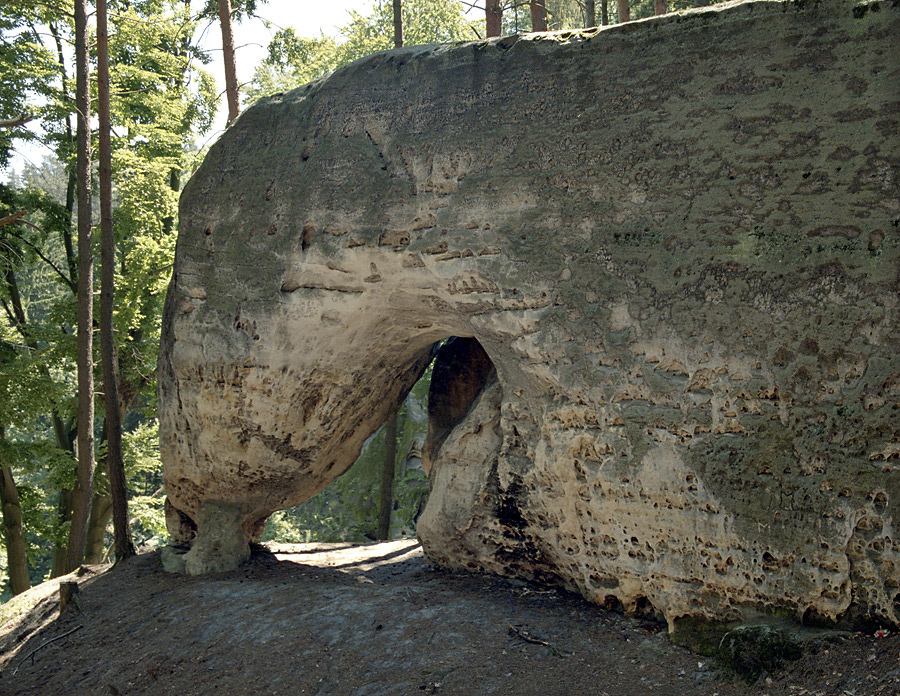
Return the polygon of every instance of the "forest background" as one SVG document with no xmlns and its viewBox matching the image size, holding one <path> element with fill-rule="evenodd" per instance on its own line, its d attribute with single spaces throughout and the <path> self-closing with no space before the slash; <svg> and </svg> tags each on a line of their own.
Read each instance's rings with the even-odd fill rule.
<svg viewBox="0 0 900 696">
<path fill-rule="evenodd" d="M 394 17 L 401 0 L 358 1 L 336 32 L 311 35 L 299 10 L 294 27 L 263 0 L 108 0 L 108 51 L 115 294 L 113 328 L 130 533 L 139 549 L 155 548 L 167 542 L 156 408 L 156 365 L 163 302 L 173 263 L 179 192 L 223 123 L 225 95 L 218 88 L 225 62 L 210 36 L 229 24 L 240 47 L 243 27 L 261 23 L 271 37 L 263 59 L 253 66 L 252 78 L 239 85 L 243 108 L 259 98 L 305 84 L 355 60 L 398 43 Z M 75 10 L 81 0 L 4 0 L 0 5 L 0 495 L 4 539 L 0 547 L 0 600 L 68 570 L 67 554 L 79 487 L 77 346 L 78 255 L 76 137 Z M 394 422 L 370 438 L 353 468 L 310 502 L 272 515 L 262 540 L 297 541 L 362 541 L 411 534 L 428 493 L 428 480 L 418 461 L 426 427 L 430 369 L 409 395 Z M 407 45 L 478 40 L 490 35 L 530 31 L 533 26 L 556 30 L 614 23 L 708 3 L 684 0 L 620 0 L 611 4 L 565 0 L 514 1 L 402 0 L 402 42 Z M 91 564 L 114 559 L 113 506 L 107 464 L 112 419 L 105 416 L 99 349 L 95 349 L 96 407 L 90 426 L 97 448 L 83 561 Z M 97 31 L 89 25 L 91 114 L 97 102 Z M 102 129 L 91 119 L 92 153 Z M 90 218 L 95 224 L 101 216 L 93 193 Z M 500 28 L 485 23 L 493 11 Z M 100 257 L 98 237 L 93 254 Z"/>
</svg>

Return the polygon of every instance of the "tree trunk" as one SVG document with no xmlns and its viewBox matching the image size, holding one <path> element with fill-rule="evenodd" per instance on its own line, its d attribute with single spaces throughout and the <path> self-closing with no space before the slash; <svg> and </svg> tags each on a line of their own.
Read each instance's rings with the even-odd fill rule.
<svg viewBox="0 0 900 696">
<path fill-rule="evenodd" d="M 73 284 L 77 282 L 77 262 L 72 242 L 71 225 L 74 211 L 77 179 L 75 169 L 69 164 L 66 168 L 67 174 L 66 199 L 65 206 L 68 216 L 67 223 L 61 233 L 63 241 L 70 278 Z M 49 28 L 55 42 L 62 87 L 62 99 L 67 102 L 69 97 L 68 88 L 68 79 L 65 66 L 65 56 L 61 37 L 55 23 L 50 23 Z M 66 141 L 71 148 L 74 139 L 71 120 L 71 116 L 68 112 L 65 117 L 66 129 Z"/>
<path fill-rule="evenodd" d="M 486 0 L 485 4 L 486 20 L 486 35 L 488 38 L 493 37 L 500 37 L 502 29 L 502 10 L 500 0 Z"/>
<path fill-rule="evenodd" d="M 24 537 L 23 517 L 17 489 L 12 473 L 11 468 L 2 461 L 2 450 L 0 450 L 0 505 L 2 505 L 2 523 L 6 547 L 8 572 L 10 584 L 10 589 L 13 595 L 18 595 L 31 587 L 28 568 L 26 543 Z M 0 425 L 0 448 L 5 444 L 4 428 Z"/>
<path fill-rule="evenodd" d="M 74 449 L 72 429 L 72 422 L 65 423 L 54 406 L 52 419 L 57 446 L 61 449 L 70 452 L 74 457 Z M 73 490 L 65 488 L 61 488 L 58 493 L 57 514 L 57 524 L 60 529 L 65 528 L 70 522 L 72 518 L 72 502 Z M 57 577 L 66 573 L 66 555 L 67 539 L 57 538 L 54 545 L 50 577 Z"/>
<path fill-rule="evenodd" d="M 596 21 L 595 0 L 585 0 L 585 24 L 586 28 L 591 28 L 596 26 Z"/>
<path fill-rule="evenodd" d="M 8 264 L 4 276 L 16 329 L 23 338 L 30 351 L 34 353 L 38 350 L 38 346 L 30 331 L 28 320 L 18 287 L 17 281 L 13 267 Z M 51 416 L 55 437 L 59 448 L 74 454 L 70 420 L 68 425 L 59 414 L 57 407 L 54 404 Z M 59 492 L 58 515 L 58 525 L 60 529 L 65 528 L 72 519 L 73 490 L 62 488 Z M 67 546 L 66 539 L 57 539 L 55 543 L 51 568 L 51 578 L 67 573 L 67 564 L 66 560 Z"/>
<path fill-rule="evenodd" d="M 76 107 L 77 113 L 77 156 L 76 160 L 78 199 L 78 318 L 77 347 L 78 397 L 78 469 L 77 482 L 74 492 L 74 509 L 66 556 L 66 571 L 71 572 L 83 562 L 93 489 L 94 461 L 94 426 L 92 336 L 93 266 L 91 196 L 90 103 L 87 9 L 85 0 L 75 0 Z"/>
<path fill-rule="evenodd" d="M 79 588 L 78 582 L 74 581 L 68 581 L 59 583 L 60 605 L 60 613 L 66 612 L 71 607 L 75 607 L 75 609 L 80 609 L 78 600 Z"/>
<path fill-rule="evenodd" d="M 115 250 L 112 214 L 110 86 L 109 78 L 106 0 L 96 0 L 97 20 L 98 104 L 99 135 L 98 139 L 99 163 L 101 249 L 101 293 L 100 332 L 107 450 L 106 461 L 113 518 L 116 562 L 121 561 L 135 554 L 128 521 L 127 490 L 122 451 L 121 416 L 119 397 L 119 377 L 113 329 Z M 100 543 L 102 548 L 103 540 L 101 535 Z"/>
<path fill-rule="evenodd" d="M 546 11 L 545 0 L 530 0 L 530 7 L 532 30 L 534 32 L 540 32 L 547 31 L 547 15 Z"/>
<path fill-rule="evenodd" d="M 57 527 L 62 529 L 70 525 L 73 513 L 74 490 L 63 488 L 58 492 L 57 513 Z M 58 537 L 55 543 L 52 560 L 50 577 L 52 578 L 64 575 L 68 572 L 67 554 L 68 540 L 62 537 Z"/>
<path fill-rule="evenodd" d="M 17 331 L 26 341 L 30 350 L 34 352 L 38 345 L 29 337 L 27 327 L 27 318 L 24 312 L 24 306 L 22 303 L 13 266 L 10 262 L 6 267 L 4 274 L 4 278 L 9 295 L 10 303 L 12 306 L 12 313 L 16 323 L 15 327 Z"/>
<path fill-rule="evenodd" d="M 222 36 L 225 77 L 226 95 L 228 107 L 228 124 L 232 123 L 237 117 L 239 113 L 239 101 L 238 84 L 236 72 L 235 51 L 232 27 L 230 0 L 218 0 L 219 16 Z"/>
<path fill-rule="evenodd" d="M 628 0 L 617 0 L 618 18 L 618 23 L 625 23 L 630 21 L 630 12 Z"/>
<path fill-rule="evenodd" d="M 394 414 L 385 426 L 384 459 L 383 463 L 381 484 L 379 514 L 376 535 L 377 540 L 386 540 L 390 538 L 390 530 L 393 505 L 393 487 L 396 458 L 398 422 L 397 414 Z"/>
<path fill-rule="evenodd" d="M 601 0 L 601 26 L 608 26 L 610 22 L 609 21 L 609 13 L 608 0 Z"/>
<path fill-rule="evenodd" d="M 394 37 L 394 44 L 395 48 L 403 47 L 403 34 L 402 11 L 402 0 L 393 0 L 393 15 Z"/>
<path fill-rule="evenodd" d="M 184 32 L 178 55 L 184 70 L 174 79 L 175 84 L 180 91 L 184 91 L 186 74 L 190 65 L 190 32 Z M 180 167 L 174 167 L 170 170 L 169 179 L 169 186 L 176 193 L 180 192 L 181 172 Z M 170 215 L 163 219 L 163 234 L 167 236 L 174 232 L 175 217 Z M 191 21 L 190 0 L 183 0 L 181 21 L 186 25 Z"/>
<path fill-rule="evenodd" d="M 655 15 L 657 16 L 662 15 L 667 13 L 667 4 L 666 0 L 655 0 Z"/>
<path fill-rule="evenodd" d="M 92 502 L 91 515 L 88 527 L 85 556 L 84 562 L 88 564 L 99 564 L 103 562 L 106 550 L 106 531 L 110 520 L 113 516 L 113 501 L 111 497 L 95 491 Z"/>
</svg>

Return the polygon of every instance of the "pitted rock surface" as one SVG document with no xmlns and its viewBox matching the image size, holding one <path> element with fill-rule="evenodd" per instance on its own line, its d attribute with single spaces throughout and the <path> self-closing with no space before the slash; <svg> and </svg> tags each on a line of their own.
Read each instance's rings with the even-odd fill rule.
<svg viewBox="0 0 900 696">
<path fill-rule="evenodd" d="M 476 338 L 496 370 L 440 444 L 431 461 L 433 491 L 418 530 L 433 563 L 562 583 L 594 601 L 662 613 L 673 626 L 682 615 L 734 620 L 761 611 L 784 610 L 808 619 L 861 618 L 897 622 L 900 604 L 900 315 L 900 9 L 893 3 L 744 2 L 605 29 L 396 50 L 363 59 L 323 80 L 251 106 L 212 149 L 183 192 L 174 279 L 167 300 L 160 368 L 161 443 L 173 536 L 194 544 L 181 561 L 189 573 L 220 570 L 237 564 L 271 512 L 309 499 L 350 467 L 366 438 L 387 420 L 425 368 L 436 342 L 453 336 Z"/>
</svg>

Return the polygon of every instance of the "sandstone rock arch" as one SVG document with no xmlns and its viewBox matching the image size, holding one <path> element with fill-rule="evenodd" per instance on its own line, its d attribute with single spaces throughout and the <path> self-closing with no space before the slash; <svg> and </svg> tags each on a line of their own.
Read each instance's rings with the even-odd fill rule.
<svg viewBox="0 0 900 696">
<path fill-rule="evenodd" d="M 182 560 L 188 573 L 234 567 L 270 512 L 305 500 L 350 466 L 364 440 L 388 417 L 422 371 L 435 340 L 474 336 L 497 370 L 432 453 L 435 489 L 418 531 L 435 563 L 560 582 L 596 602 L 620 602 L 628 610 L 652 606 L 674 624 L 682 615 L 732 619 L 775 608 L 826 618 L 861 616 L 896 623 L 900 609 L 900 540 L 894 526 L 900 511 L 900 394 L 898 190 L 897 12 L 893 4 L 834 1 L 803 5 L 748 1 L 606 30 L 389 51 L 355 63 L 325 80 L 250 107 L 211 150 L 183 193 L 174 278 L 167 298 L 160 366 L 161 443 L 172 535 L 194 544 Z"/>
</svg>

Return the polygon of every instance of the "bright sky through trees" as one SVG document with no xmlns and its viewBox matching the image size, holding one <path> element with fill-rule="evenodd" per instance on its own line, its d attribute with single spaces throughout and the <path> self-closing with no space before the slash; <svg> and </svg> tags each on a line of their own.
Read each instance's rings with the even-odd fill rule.
<svg viewBox="0 0 900 696">
<path fill-rule="evenodd" d="M 323 34 L 337 36 L 339 28 L 350 23 L 350 10 L 365 15 L 369 14 L 377 0 L 268 0 L 257 5 L 257 17 L 246 19 L 234 27 L 238 80 L 243 85 L 252 79 L 256 66 L 265 58 L 268 45 L 277 30 L 291 26 L 300 37 L 317 37 Z M 209 67 L 220 86 L 220 91 L 224 93 L 224 69 L 222 65 L 221 36 L 217 26 L 212 26 L 206 32 L 203 45 L 209 50 L 214 61 Z M 226 116 L 223 96 L 223 105 L 220 109 L 214 126 L 206 140 L 211 143 L 220 135 L 225 126 Z M 464 10 L 473 11 L 464 4 Z M 477 0 L 472 0 L 472 4 L 477 4 Z M 476 11 L 479 17 L 483 12 Z M 247 105 L 242 102 L 242 108 Z"/>
<path fill-rule="evenodd" d="M 274 33 L 280 28 L 293 27 L 299 36 L 316 37 L 322 34 L 336 35 L 339 27 L 350 22 L 350 9 L 363 14 L 369 13 L 375 0 L 270 0 L 257 3 L 257 17 L 245 19 L 234 26 L 238 79 L 243 84 L 252 78 L 256 65 L 265 57 L 267 47 Z M 203 45 L 210 53 L 214 62 L 208 66 L 224 96 L 224 70 L 222 66 L 221 35 L 217 23 L 213 22 L 204 30 Z M 0 173 L 0 180 L 5 180 L 11 171 L 21 171 L 26 159 L 38 166 L 46 153 L 42 147 L 19 141 L 9 170 Z M 198 145 L 210 144 L 219 136 L 224 128 L 227 114 L 223 96 L 214 127 Z"/>
<path fill-rule="evenodd" d="M 350 21 L 349 10 L 367 14 L 374 0 L 268 0 L 257 5 L 257 17 L 245 19 L 234 26 L 236 65 L 239 84 L 245 84 L 251 80 L 256 66 L 265 58 L 268 45 L 275 32 L 282 28 L 293 27 L 299 36 L 316 37 L 322 34 L 335 35 L 340 27 Z M 205 31 L 203 46 L 209 50 L 214 62 L 209 67 L 224 95 L 224 68 L 222 64 L 221 33 L 215 23 Z M 204 140 L 211 143 L 221 134 L 225 126 L 227 114 L 223 96 L 223 102 L 218 111 L 215 124 Z"/>
</svg>

